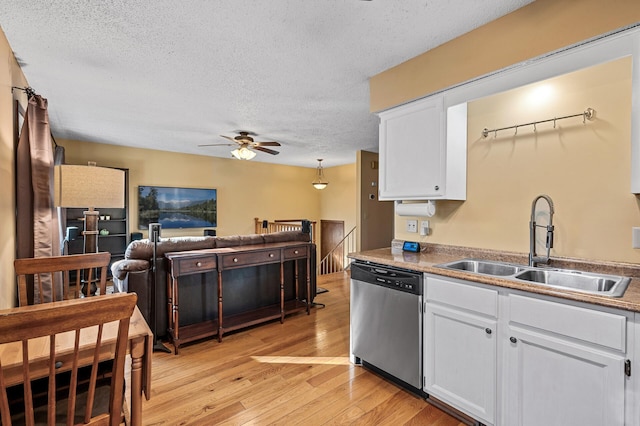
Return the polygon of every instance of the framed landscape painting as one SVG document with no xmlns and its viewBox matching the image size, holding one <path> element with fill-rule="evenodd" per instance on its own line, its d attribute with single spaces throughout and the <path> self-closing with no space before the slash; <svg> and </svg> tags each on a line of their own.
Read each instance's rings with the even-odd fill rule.
<svg viewBox="0 0 640 426">
<path fill-rule="evenodd" d="M 160 223 L 163 228 L 171 229 L 217 227 L 217 189 L 186 188 L 147 186 L 138 186 L 138 229 L 148 229 L 149 223 Z"/>
</svg>

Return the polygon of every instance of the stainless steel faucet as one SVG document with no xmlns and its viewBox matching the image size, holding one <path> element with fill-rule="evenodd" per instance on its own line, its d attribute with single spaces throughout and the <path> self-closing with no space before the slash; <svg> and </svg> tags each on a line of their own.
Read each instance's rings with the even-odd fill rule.
<svg viewBox="0 0 640 426">
<path fill-rule="evenodd" d="M 550 259 L 550 250 L 553 246 L 553 239 L 554 227 L 552 223 L 554 211 L 554 207 L 552 199 L 547 195 L 539 195 L 533 200 L 531 210 L 531 217 L 529 225 L 530 233 L 530 241 L 529 266 L 535 267 L 539 263 L 549 264 Z M 543 199 L 548 203 L 549 209 L 549 220 L 547 226 L 538 225 L 535 220 L 536 214 L 536 205 L 539 199 Z M 546 256 L 538 256 L 536 252 L 536 227 L 546 228 L 547 232 L 546 237 Z"/>
</svg>

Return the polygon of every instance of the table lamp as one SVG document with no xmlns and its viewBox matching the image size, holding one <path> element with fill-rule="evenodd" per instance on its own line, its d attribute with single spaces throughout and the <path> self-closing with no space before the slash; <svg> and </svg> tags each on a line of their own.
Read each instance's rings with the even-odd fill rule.
<svg viewBox="0 0 640 426">
<path fill-rule="evenodd" d="M 125 190 L 124 186 L 125 174 L 124 170 L 102 167 L 97 167 L 95 162 L 89 162 L 88 166 L 76 165 L 58 165 L 54 167 L 54 203 L 55 207 L 74 208 L 88 208 L 84 213 L 84 253 L 94 253 L 98 251 L 98 225 L 99 211 L 95 210 L 96 207 L 107 208 L 125 208 Z"/>
</svg>

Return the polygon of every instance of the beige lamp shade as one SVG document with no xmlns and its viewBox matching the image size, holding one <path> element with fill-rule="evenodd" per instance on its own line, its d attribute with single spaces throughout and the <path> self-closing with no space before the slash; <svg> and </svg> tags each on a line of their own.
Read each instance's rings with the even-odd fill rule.
<svg viewBox="0 0 640 426">
<path fill-rule="evenodd" d="M 124 171 L 105 167 L 73 165 L 59 165 L 54 167 L 54 205 L 58 207 L 73 208 L 124 208 L 125 189 L 124 185 L 125 175 Z"/>
</svg>

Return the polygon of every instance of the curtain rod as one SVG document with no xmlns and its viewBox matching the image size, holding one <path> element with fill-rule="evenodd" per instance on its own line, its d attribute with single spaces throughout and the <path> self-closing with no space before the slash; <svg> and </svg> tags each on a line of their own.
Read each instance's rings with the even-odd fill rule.
<svg viewBox="0 0 640 426">
<path fill-rule="evenodd" d="M 487 138 L 490 133 L 494 133 L 494 137 L 497 136 L 497 132 L 499 131 L 511 129 L 516 129 L 516 134 L 519 127 L 534 125 L 534 131 L 536 131 L 536 125 L 542 123 L 554 121 L 554 129 L 556 126 L 556 121 L 576 117 L 583 117 L 583 124 L 585 124 L 587 120 L 592 120 L 595 116 L 595 110 L 591 108 L 587 108 L 584 112 L 577 114 L 569 115 L 560 117 L 556 117 L 549 119 L 527 123 L 521 124 L 500 128 L 490 130 L 486 128 L 483 129 L 482 134 L 483 138 Z"/>
<path fill-rule="evenodd" d="M 14 89 L 20 90 L 25 92 L 27 95 L 29 99 L 34 96 L 36 95 L 36 94 L 35 90 L 31 87 L 30 86 L 26 87 L 22 87 L 12 86 L 11 91 L 12 89 L 12 94 Z"/>
<path fill-rule="evenodd" d="M 11 89 L 13 94 L 14 89 L 19 90 L 20 90 L 26 93 L 29 99 L 30 99 L 35 96 L 36 96 L 36 94 L 35 90 L 31 87 L 30 86 L 26 87 L 22 87 L 12 86 Z M 55 139 L 51 130 L 50 131 L 50 135 L 52 139 L 53 143 L 56 148 L 58 147 L 57 141 Z"/>
</svg>

